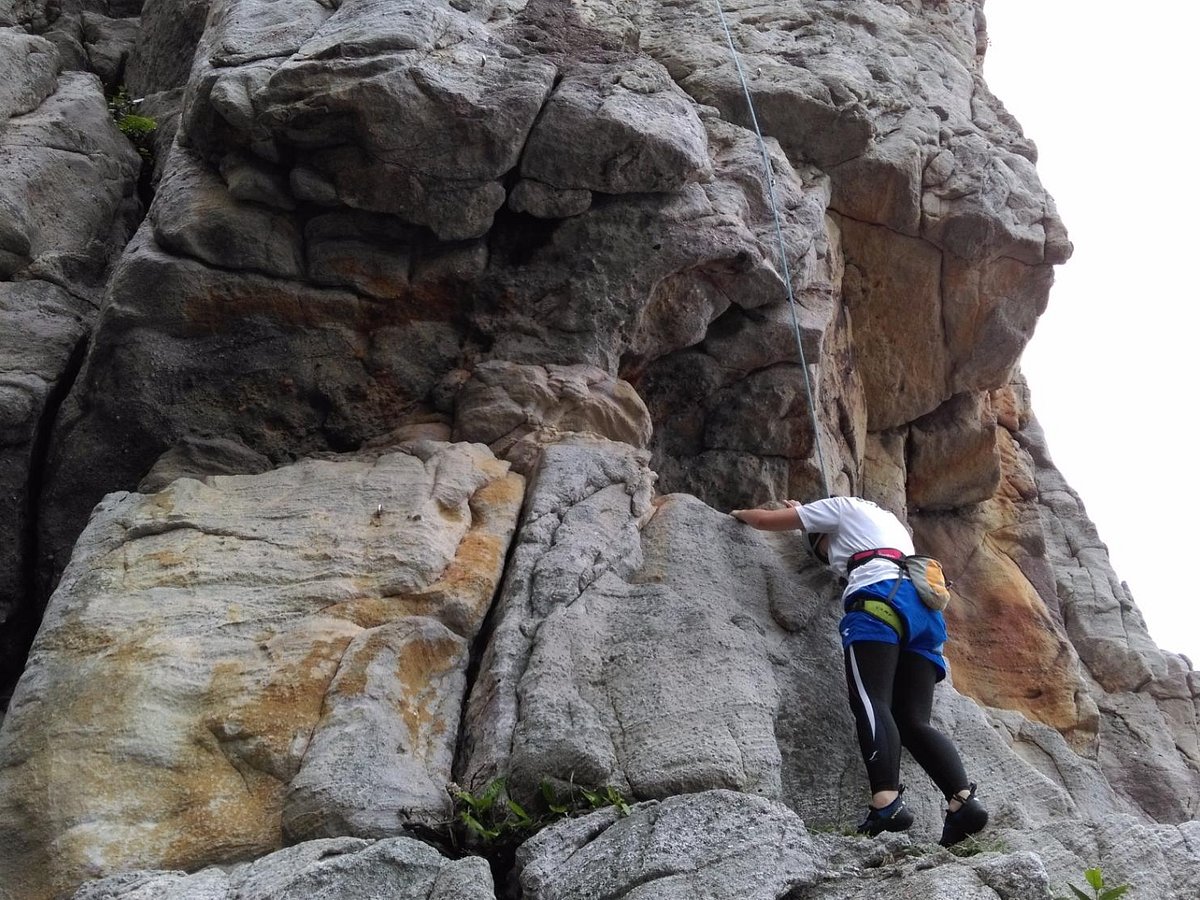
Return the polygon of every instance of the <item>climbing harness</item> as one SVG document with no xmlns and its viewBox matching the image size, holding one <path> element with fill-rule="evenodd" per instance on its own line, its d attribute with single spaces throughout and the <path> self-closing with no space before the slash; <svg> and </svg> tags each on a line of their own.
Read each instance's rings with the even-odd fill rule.
<svg viewBox="0 0 1200 900">
<path fill-rule="evenodd" d="M 951 584 L 946 578 L 940 561 L 930 556 L 915 554 L 908 555 L 894 548 L 876 548 L 851 554 L 847 563 L 847 576 L 860 566 L 874 559 L 885 559 L 896 564 L 899 568 L 901 577 L 912 581 L 918 595 L 924 604 L 930 609 L 940 611 L 945 609 L 951 598 L 949 588 Z"/>
<path fill-rule="evenodd" d="M 879 548 L 856 552 L 850 556 L 846 565 L 848 575 L 861 565 L 878 558 L 885 558 L 897 563 L 902 563 L 906 556 L 902 551 L 892 548 Z"/>
<path fill-rule="evenodd" d="M 845 612 L 863 612 L 885 623 L 896 632 L 902 642 L 906 633 L 904 623 L 900 615 L 890 602 L 895 595 L 902 580 L 897 578 L 886 600 L 876 599 L 859 595 L 851 598 L 844 606 Z"/>
<path fill-rule="evenodd" d="M 831 495 L 822 447 L 812 387 L 808 372 L 796 310 L 797 302 L 794 295 L 774 186 L 775 181 L 768 151 L 758 121 L 753 101 L 725 13 L 720 0 L 715 0 L 719 16 L 744 94 L 762 158 L 766 192 L 773 216 L 783 278 L 786 287 L 794 332 L 804 379 L 804 383 L 825 498 Z"/>
</svg>

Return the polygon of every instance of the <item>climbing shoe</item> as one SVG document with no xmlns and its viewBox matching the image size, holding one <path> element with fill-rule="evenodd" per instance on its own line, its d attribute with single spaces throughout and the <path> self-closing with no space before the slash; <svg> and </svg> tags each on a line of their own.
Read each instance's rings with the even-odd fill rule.
<svg viewBox="0 0 1200 900">
<path fill-rule="evenodd" d="M 958 810 L 946 813 L 942 835 L 939 844 L 944 847 L 949 847 L 982 830 L 987 824 L 989 817 L 987 810 L 975 797 L 976 786 L 973 782 L 969 787 L 969 794 Z"/>
<path fill-rule="evenodd" d="M 903 800 L 904 787 L 901 786 L 899 796 L 887 806 L 879 809 L 869 807 L 867 817 L 857 828 L 857 833 L 873 837 L 885 831 L 890 832 L 898 832 L 906 830 L 913 824 L 914 816 Z"/>
</svg>

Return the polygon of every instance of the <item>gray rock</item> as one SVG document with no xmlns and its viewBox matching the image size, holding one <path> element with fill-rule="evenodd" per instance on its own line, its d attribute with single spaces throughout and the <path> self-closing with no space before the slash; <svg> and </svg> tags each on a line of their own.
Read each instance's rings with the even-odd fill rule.
<svg viewBox="0 0 1200 900">
<path fill-rule="evenodd" d="M 218 67 L 232 67 L 294 54 L 332 14 L 331 8 L 313 0 L 287 0 L 263 3 L 256 0 L 220 0 L 210 14 L 202 49 L 211 65 Z"/>
<path fill-rule="evenodd" d="M 247 153 L 235 151 L 222 159 L 219 165 L 219 171 L 229 190 L 230 196 L 236 200 L 253 202 L 283 210 L 293 210 L 296 204 L 289 193 L 286 174 L 262 160 Z"/>
<path fill-rule="evenodd" d="M 156 125 L 153 135 L 152 153 L 153 163 L 153 170 L 151 174 L 151 186 L 158 186 L 177 133 L 183 99 L 183 88 L 174 88 L 169 90 L 145 95 L 138 107 L 138 113 L 154 120 Z"/>
<path fill-rule="evenodd" d="M 516 165 L 534 119 L 549 92 L 555 69 L 546 63 L 509 52 L 472 19 L 451 9 L 414 1 L 400 5 L 371 2 L 344 5 L 279 67 L 262 90 L 251 95 L 257 118 L 277 141 L 311 151 L 311 165 L 335 186 L 341 203 L 355 208 L 398 214 L 413 223 L 427 225 L 442 239 L 473 238 L 485 233 L 506 195 L 498 180 Z"/>
<path fill-rule="evenodd" d="M 162 455 L 138 485 L 138 493 L 154 493 L 164 488 L 177 479 L 185 477 L 200 480 L 209 475 L 255 474 L 268 471 L 272 466 L 266 457 L 251 450 L 239 441 L 221 438 L 210 439 L 188 436 Z"/>
<path fill-rule="evenodd" d="M 385 896 L 397 900 L 495 900 L 491 876 L 486 862 L 476 856 L 450 861 L 426 845 L 404 837 L 376 842 L 349 839 L 313 841 L 276 852 L 227 873 L 219 869 L 205 869 L 191 876 L 176 872 L 146 871 L 113 876 L 86 884 L 74 894 L 74 900 L 276 900 L 300 896 L 328 900 Z"/>
<path fill-rule="evenodd" d="M 1048 876 L 1038 857 L 1028 852 L 988 852 L 984 855 L 960 859 L 941 849 L 912 843 L 907 836 L 885 835 L 876 840 L 867 840 L 814 835 L 814 841 L 821 853 L 818 865 L 822 878 L 815 884 L 788 896 L 799 900 L 868 900 L 883 895 L 909 900 L 1050 900 Z"/>
<path fill-rule="evenodd" d="M 230 435 L 278 464 L 300 453 L 356 446 L 392 431 L 412 410 L 430 411 L 423 403 L 443 377 L 460 363 L 459 334 L 449 321 L 413 319 L 421 300 L 452 290 L 435 283 L 410 296 L 413 303 L 380 304 L 349 292 L 317 288 L 242 271 L 219 269 L 163 253 L 144 225 L 116 270 L 110 290 L 122 300 L 108 305 L 90 359 L 58 424 L 58 435 L 72 434 L 51 458 L 41 544 L 51 567 L 62 569 L 79 529 L 96 501 L 96 486 L 135 486 L 163 452 L 188 435 Z M 125 385 L 119 393 L 106 389 L 113 377 Z M 83 407 L 76 405 L 80 396 L 94 392 Z"/>
<path fill-rule="evenodd" d="M 627 898 L 631 900 L 689 900 L 700 897 L 737 897 L 746 900 L 776 900 L 817 880 L 813 846 L 801 821 L 787 808 L 760 798 L 727 791 L 713 791 L 636 805 L 624 818 L 604 810 L 585 818 L 550 827 L 519 847 L 517 862 L 523 894 L 532 900 L 577 900 L 593 897 Z"/>
<path fill-rule="evenodd" d="M 58 56 L 52 44 L 42 38 L 6 28 L 0 28 L 0 124 L 12 117 L 33 111 L 55 90 L 59 66 Z"/>
<path fill-rule="evenodd" d="M 358 846 L 345 842 L 320 841 L 300 845 L 262 859 L 233 873 L 230 880 L 233 896 L 247 900 L 280 900 L 300 896 L 321 900 L 338 900 L 355 896 L 375 896 L 396 898 L 400 900 L 494 900 L 493 884 L 487 862 L 478 856 L 449 861 L 431 847 L 411 839 L 397 838 Z"/>
<path fill-rule="evenodd" d="M 538 627 L 554 610 L 568 607 L 607 569 L 615 567 L 627 572 L 638 564 L 637 522 L 650 514 L 651 476 L 645 468 L 645 452 L 594 438 L 575 436 L 545 449 L 543 464 L 533 479 L 523 524 L 508 566 L 510 573 L 499 598 L 494 629 L 483 655 L 480 671 L 472 689 L 464 723 L 466 731 L 458 769 L 461 785 L 474 790 L 510 770 L 514 734 L 520 720 L 519 685 L 534 649 Z M 534 784 L 516 786 L 516 790 L 537 790 L 543 773 L 534 773 Z M 568 745 L 581 746 L 587 743 L 567 733 L 560 735 Z M 561 774 L 568 777 L 570 769 L 564 766 Z"/>
<path fill-rule="evenodd" d="M 610 65 L 586 65 L 573 68 L 556 87 L 530 135 L 520 165 L 521 176 L 558 188 L 613 193 L 668 191 L 712 175 L 705 131 L 690 100 L 672 81 L 660 64 L 637 59 Z"/>
<path fill-rule="evenodd" d="M 592 192 L 585 189 L 567 189 L 557 188 L 529 178 L 522 178 L 509 193 L 507 203 L 509 207 L 516 212 L 527 213 L 544 219 L 564 218 L 586 212 L 592 202 Z"/>
<path fill-rule="evenodd" d="M 134 193 L 140 158 L 112 121 L 98 80 L 92 75 L 65 73 L 59 80 L 57 89 L 32 111 L 9 120 L 0 133 L 0 278 L 43 278 L 82 292 L 95 291 L 114 250 L 126 241 L 138 206 Z M 68 217 L 60 213 L 69 207 L 74 212 Z M 92 198 L 81 204 L 79 197 Z"/>
<path fill-rule="evenodd" d="M 1200 817 L 1200 684 L 1186 659 L 1159 649 L 1149 637 L 1144 621 L 1127 589 L 1112 570 L 1107 553 L 1079 498 L 1053 465 L 1040 427 L 1034 418 L 1020 434 L 1036 465 L 1039 510 L 1046 537 L 1046 556 L 1054 568 L 1056 596 L 1064 626 L 1090 677 L 1089 689 L 1100 709 L 1100 764 L 1117 791 L 1156 821 L 1179 822 Z"/>
<path fill-rule="evenodd" d="M 120 874 L 85 883 L 72 896 L 72 900 L 230 900 L 229 877 L 222 869 L 209 868 L 190 875 L 183 872 L 139 871 Z"/>
<path fill-rule="evenodd" d="M 469 648 L 465 640 L 434 619 L 412 618 L 378 627 L 355 638 L 347 648 L 324 701 L 324 711 L 313 732 L 297 774 L 290 784 L 281 817 L 284 831 L 291 841 L 343 835 L 378 838 L 398 835 L 409 823 L 435 825 L 451 821 L 453 813 L 447 787 L 451 780 L 455 729 L 465 688 Z"/>
<path fill-rule="evenodd" d="M 211 0 L 146 0 L 140 13 L 141 34 L 129 58 L 125 75 L 126 84 L 133 97 L 142 97 L 184 87 L 191 69 L 193 56 L 202 35 Z"/>
<path fill-rule="evenodd" d="M 57 286 L 40 281 L 0 282 L 0 493 L 4 511 L 0 519 L 0 620 L 7 624 L 0 636 L 1 679 L 5 685 L 15 682 L 27 643 L 37 625 L 31 607 L 29 568 L 36 511 L 36 475 L 40 470 L 51 420 L 80 362 L 93 309 Z"/>
<path fill-rule="evenodd" d="M 85 12 L 82 17 L 83 45 L 91 68 L 109 89 L 115 89 L 123 78 L 125 67 L 140 33 L 140 20 L 136 18 L 117 18 Z"/>
<path fill-rule="evenodd" d="M 493 360 L 476 366 L 455 400 L 455 439 L 488 444 L 496 454 L 506 458 L 519 442 L 532 436 L 553 441 L 562 433 L 585 432 L 636 447 L 645 447 L 649 443 L 651 428 L 648 412 L 635 391 L 626 383 L 589 366 L 520 366 Z"/>
<path fill-rule="evenodd" d="M 304 269 L 304 263 L 300 230 L 291 217 L 259 204 L 241 201 L 201 159 L 179 146 L 169 160 L 149 216 L 157 240 L 165 248 L 179 255 L 192 257 L 213 266 L 254 271 L 281 278 L 299 279 Z"/>
<path fill-rule="evenodd" d="M 393 216 L 356 212 L 332 212 L 310 218 L 305 227 L 305 250 L 308 278 L 318 284 L 350 288 L 364 295 L 397 300 L 410 292 L 415 275 L 414 266 L 417 253 L 415 229 L 401 223 Z"/>
<path fill-rule="evenodd" d="M 986 394 L 962 394 L 952 398 L 932 413 L 913 422 L 910 427 L 906 469 L 906 493 L 908 501 L 915 507 L 927 510 L 952 509 L 983 501 L 993 496 L 1000 484 L 1001 476 L 1000 454 L 996 434 L 996 415 Z"/>
<path fill-rule="evenodd" d="M 1037 854 L 1045 868 L 1055 897 L 1069 895 L 1069 884 L 1088 890 L 1083 871 L 1093 867 L 1101 868 L 1106 884 L 1112 888 L 1127 883 L 1130 889 L 1123 895 L 1134 900 L 1190 900 L 1200 889 L 1200 855 L 1197 851 L 1200 823 L 1194 820 L 1175 825 L 1148 824 L 1131 816 L 1117 814 L 1096 823 L 1068 821 L 1025 831 L 1000 830 L 994 839 L 1012 849 Z"/>
<path fill-rule="evenodd" d="M 7 695 L 36 626 L 38 602 L 30 566 L 49 429 L 80 365 L 86 340 L 95 318 L 103 276 L 116 249 L 125 241 L 138 207 L 134 194 L 138 155 L 112 123 L 96 77 L 72 72 L 57 79 L 58 57 L 51 43 L 4 29 L 0 34 L 0 171 L 0 496 L 5 500 L 0 522 L 0 680 Z"/>
</svg>

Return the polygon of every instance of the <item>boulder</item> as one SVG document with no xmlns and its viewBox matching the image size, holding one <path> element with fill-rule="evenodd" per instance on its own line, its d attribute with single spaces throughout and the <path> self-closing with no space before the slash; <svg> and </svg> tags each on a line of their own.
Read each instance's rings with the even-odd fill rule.
<svg viewBox="0 0 1200 900">
<path fill-rule="evenodd" d="M 39 37 L 8 28 L 0 28 L 0 122 L 33 111 L 55 90 L 60 65 L 56 51 L 51 43 Z"/>
<path fill-rule="evenodd" d="M 476 856 L 451 861 L 423 843 L 405 837 L 373 841 L 344 838 L 312 841 L 284 849 L 232 869 L 207 868 L 190 875 L 182 872 L 141 871 L 112 876 L 85 884 L 74 895 L 74 900 L 273 900 L 301 896 L 324 900 L 353 895 L 361 897 L 388 897 L 394 900 L 495 900 L 491 875 L 486 862 Z"/>
<path fill-rule="evenodd" d="M 42 278 L 95 294 L 113 253 L 127 238 L 139 207 L 134 192 L 141 159 L 113 123 L 99 82 L 94 75 L 67 72 L 58 80 L 57 88 L 33 109 L 8 120 L 0 134 L 0 279 Z M 35 70 L 41 55 L 30 56 Z M 24 103 L 34 102 L 40 87 Z M 67 207 L 73 211 L 69 217 L 60 213 Z M 79 197 L 91 198 L 85 203 L 78 202 Z"/>
<path fill-rule="evenodd" d="M 548 828 L 518 848 L 517 863 L 523 896 L 535 900 L 563 900 L 586 897 L 655 898 L 670 900 L 723 896 L 757 900 L 777 900 L 817 881 L 813 847 L 803 823 L 787 808 L 760 798 L 730 791 L 711 791 L 635 805 L 625 816 L 611 808 Z"/>
<path fill-rule="evenodd" d="M 521 176 L 559 189 L 591 191 L 610 194 L 674 190 L 687 182 L 711 177 L 706 133 L 691 100 L 676 86 L 662 66 L 645 58 L 607 65 L 581 65 L 572 69 L 556 86 L 530 134 L 520 164 Z"/>
</svg>

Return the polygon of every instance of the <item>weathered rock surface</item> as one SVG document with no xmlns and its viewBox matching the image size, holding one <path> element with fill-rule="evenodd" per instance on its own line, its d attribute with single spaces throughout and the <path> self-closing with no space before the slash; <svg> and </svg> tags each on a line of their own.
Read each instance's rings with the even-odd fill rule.
<svg viewBox="0 0 1200 900">
<path fill-rule="evenodd" d="M 50 425 L 47 419 L 65 393 L 79 361 L 92 309 L 62 289 L 43 281 L 0 282 L 0 495 L 4 501 L 4 513 L 0 523 L 0 618 L 8 621 L 0 640 L 5 682 L 15 680 L 24 652 L 22 644 L 37 626 L 27 600 L 33 589 L 28 563 L 32 545 L 38 485 L 35 474 L 40 468 Z"/>
<path fill-rule="evenodd" d="M 541 443 L 554 443 L 565 433 L 587 433 L 642 449 L 649 444 L 652 430 L 649 414 L 637 393 L 627 383 L 587 366 L 522 366 L 494 361 L 479 364 L 469 375 L 455 398 L 455 440 L 486 443 L 497 455 L 531 464 L 537 460 L 528 458 Z"/>
<path fill-rule="evenodd" d="M 274 900 L 301 896 L 318 900 L 355 897 L 387 897 L 396 900 L 494 900 L 492 879 L 486 862 L 477 856 L 451 861 L 424 844 L 402 837 L 375 842 L 345 838 L 309 842 L 272 853 L 254 862 L 228 871 L 210 867 L 191 875 L 180 872 L 144 871 L 119 875 L 89 883 L 74 894 L 75 900 Z"/>
<path fill-rule="evenodd" d="M 13 114 L 0 133 L 0 277 L 5 280 L 38 278 L 94 291 L 104 274 L 114 247 L 120 247 L 129 236 L 129 218 L 138 209 L 133 190 L 141 159 L 112 122 L 98 81 L 93 76 L 67 72 L 59 78 L 52 93 L 42 94 L 50 70 L 27 92 L 14 91 L 9 102 Z M 44 53 L 43 49 L 30 56 L 34 68 Z M 30 41 L 21 52 L 41 46 Z"/>
<path fill-rule="evenodd" d="M 38 499 L 50 431 L 59 406 L 76 376 L 97 310 L 99 289 L 111 258 L 127 239 L 138 205 L 133 191 L 140 159 L 112 123 L 97 79 L 78 73 L 59 74 L 61 65 L 56 48 L 44 38 L 0 27 L 0 495 L 3 499 L 0 541 L 0 692 L 6 697 L 18 673 L 39 614 L 30 562 L 34 553 Z"/>
<path fill-rule="evenodd" d="M 794 535 L 751 534 L 731 519 L 682 494 L 649 500 L 651 473 L 633 447 L 573 437 L 545 449 L 542 466 L 531 479 L 526 511 L 466 715 L 460 782 L 475 790 L 500 775 L 522 800 L 536 797 L 544 780 L 556 785 L 615 786 L 632 798 L 640 799 L 725 788 L 782 800 L 810 823 L 840 823 L 861 815 L 861 765 L 848 712 L 837 631 L 837 587 L 829 576 L 806 560 Z M 997 823 L 1030 824 L 1068 815 L 1091 819 L 1130 809 L 1108 786 L 1095 760 L 1078 756 L 1060 733 L 1023 718 L 994 720 L 946 684 L 937 694 L 936 721 L 958 741 L 972 778 L 982 784 Z M 936 840 L 937 801 L 925 777 L 905 762 L 910 804 L 923 815 L 916 834 Z"/>
<path fill-rule="evenodd" d="M 1157 822 L 1177 822 L 1200 819 L 1200 680 L 1188 659 L 1159 649 L 1152 640 L 1129 592 L 1112 570 L 1107 553 L 1080 500 L 1052 464 L 1040 426 L 1032 419 L 1020 435 L 1033 460 L 1038 484 L 1038 508 L 1046 537 L 1046 556 L 1053 568 L 1055 597 L 1063 627 L 1083 665 L 1089 691 L 1099 708 L 1099 761 L 1114 789 Z"/>
<path fill-rule="evenodd" d="M 747 900 L 775 900 L 817 879 L 813 847 L 801 820 L 785 806 L 733 791 L 713 791 L 636 805 L 626 817 L 612 809 L 550 827 L 521 846 L 516 859 L 524 896 L 533 900 L 567 900 L 571 898 L 599 897 L 683 900 L 700 897 L 738 897 Z"/>
<path fill-rule="evenodd" d="M 83 43 L 90 69 L 96 73 L 108 90 L 116 90 L 122 83 L 128 60 L 138 39 L 140 31 L 140 21 L 136 18 L 113 18 L 108 16 L 85 12 L 81 18 Z"/>
<path fill-rule="evenodd" d="M 736 792 L 714 791 L 637 804 L 624 816 L 611 808 L 553 825 L 522 845 L 516 857 L 524 897 L 545 900 L 602 896 L 630 900 L 645 898 L 739 897 L 802 900 L 868 900 L 883 891 L 898 898 L 960 900 L 1044 900 L 1063 895 L 1096 858 L 1104 858 L 1108 884 L 1129 883 L 1132 900 L 1185 900 L 1196 893 L 1193 823 L 1183 827 L 1149 826 L 1127 817 L 1096 826 L 1080 822 L 1028 832 L 1003 831 L 993 841 L 1005 848 L 963 858 L 899 835 L 873 840 L 809 832 L 797 816 L 782 805 Z M 314 841 L 283 850 L 227 872 L 212 867 L 190 875 L 177 872 L 135 872 L 91 882 L 74 894 L 75 900 L 250 900 L 301 895 L 322 898 L 383 895 L 420 900 L 493 898 L 491 878 L 482 859 L 474 856 L 451 862 L 424 845 L 403 837 L 376 842 L 348 839 Z"/>
<path fill-rule="evenodd" d="M 128 875 L 84 889 L 140 896 L 342 896 L 359 890 L 431 897 L 507 895 L 517 888 L 395 837 L 406 827 L 443 840 L 451 779 L 475 791 L 497 775 L 532 808 L 543 784 L 606 786 L 646 805 L 558 824 L 525 844 L 521 866 L 527 893 L 544 897 L 746 896 L 818 900 L 879 896 L 1047 900 L 1086 865 L 1176 900 L 1196 895 L 1195 817 L 1200 809 L 1200 692 L 1189 662 L 1155 648 L 1077 498 L 1053 468 L 1014 368 L 1071 245 L 1035 170 L 1036 151 L 980 78 L 986 31 L 979 2 L 749 0 L 726 13 L 766 140 L 759 144 L 718 17 L 686 3 L 594 0 L 346 0 L 0 0 L 0 175 L 0 486 L 12 500 L 0 539 L 0 600 L 33 624 L 52 584 L 66 569 L 0 736 L 0 893 L 65 894 L 87 877 L 149 866 L 187 872 Z M 964 860 L 920 847 L 937 836 L 941 802 L 910 759 L 902 771 L 919 821 L 911 837 L 862 842 L 804 831 L 857 820 L 865 790 L 842 681 L 835 580 L 809 563 L 794 535 L 751 534 L 719 510 L 828 490 L 866 495 L 897 511 L 955 579 L 950 680 L 937 689 L 934 722 L 954 736 L 1009 851 Z M 99 85 L 120 79 L 157 119 L 154 207 L 110 276 L 111 255 L 130 233 L 137 159 L 110 123 Z"/>
<path fill-rule="evenodd" d="M 147 0 L 141 8 L 139 39 L 130 56 L 125 74 L 126 84 L 133 97 L 140 97 L 167 92 L 185 86 L 192 66 L 193 56 L 202 35 L 211 0 Z"/>
<path fill-rule="evenodd" d="M 37 108 L 54 90 L 59 69 L 59 62 L 53 46 L 42 38 L 3 27 L 0 31 L 0 121 L 5 121 L 15 115 L 21 115 Z"/>
<path fill-rule="evenodd" d="M 301 214 L 232 196 L 186 147 L 178 147 L 150 218 L 121 261 L 87 367 L 58 427 L 41 542 L 49 570 L 60 569 L 80 524 L 103 489 L 134 486 L 161 452 L 189 435 L 232 435 L 277 463 L 316 450 L 354 448 L 398 425 L 454 406 L 443 379 L 486 358 L 524 365 L 595 365 L 611 374 L 623 352 L 650 359 L 704 338 L 707 323 L 730 308 L 732 288 L 740 308 L 760 308 L 776 322 L 769 354 L 784 354 L 788 330 L 778 298 L 779 277 L 770 263 L 761 187 L 740 174 L 755 158 L 752 140 L 713 119 L 709 141 L 725 180 L 661 195 L 630 194 L 552 227 L 544 246 L 530 245 L 519 228 L 488 243 L 438 243 L 391 217 L 350 211 L 314 216 L 300 228 Z M 801 441 L 788 458 L 811 477 L 799 395 L 789 384 L 785 433 Z M 798 241 L 824 224 L 820 184 L 797 196 Z M 741 406 L 723 414 L 726 434 L 740 421 L 760 421 L 760 409 Z M 726 476 L 731 496 L 748 478 L 720 459 L 706 464 Z M 820 314 L 808 328 L 815 343 L 817 323 L 834 311 L 827 294 L 815 292 Z M 589 265 L 573 267 L 578 246 L 589 246 Z M 630 242 L 629 234 L 651 221 L 645 241 Z M 125 385 L 120 402 L 107 387 L 110 378 Z M 814 262 L 830 249 L 823 243 L 808 250 Z M 477 312 L 459 302 L 480 295 Z"/>
<path fill-rule="evenodd" d="M 374 457 L 315 460 L 257 475 L 176 480 L 158 494 L 113 494 L 99 507 L 51 603 L 0 737 L 0 818 L 14 839 L 0 856 L 0 880 L 15 897 L 56 895 L 89 875 L 142 867 L 190 868 L 251 857 L 278 849 L 284 837 L 338 834 L 395 835 L 409 822 L 444 818 L 468 653 L 497 584 L 521 497 L 521 479 L 479 445 L 424 443 Z"/>
</svg>

